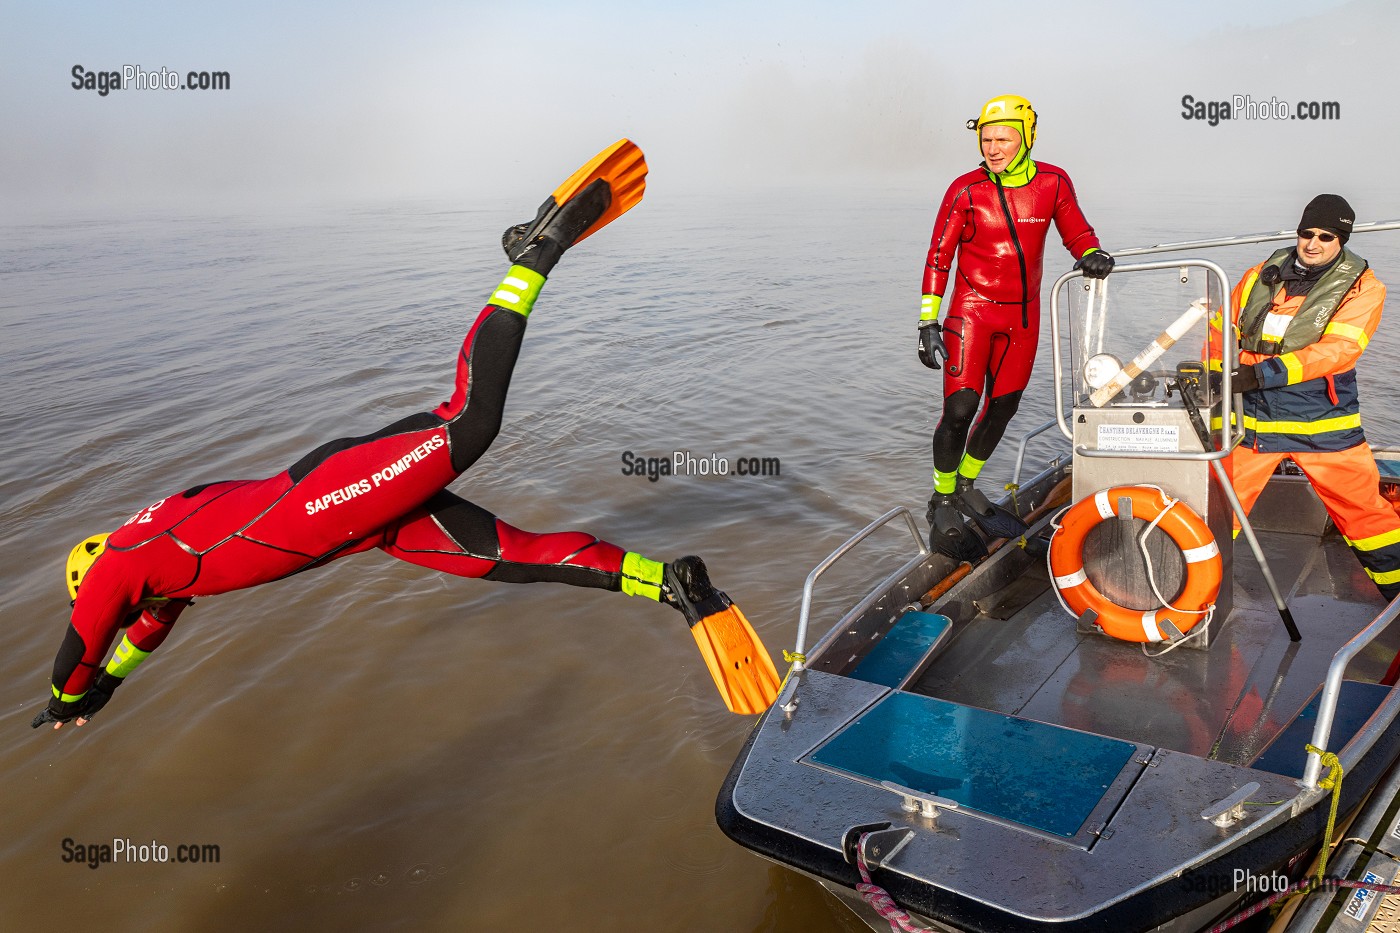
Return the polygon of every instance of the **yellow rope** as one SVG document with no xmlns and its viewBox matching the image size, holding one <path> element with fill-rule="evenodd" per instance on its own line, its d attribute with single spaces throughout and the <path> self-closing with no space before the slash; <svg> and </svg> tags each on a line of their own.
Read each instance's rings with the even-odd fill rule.
<svg viewBox="0 0 1400 933">
<path fill-rule="evenodd" d="M 1332 799 L 1326 832 L 1319 858 L 1319 863 L 1315 883 L 1320 886 L 1323 882 L 1340 800 L 1341 785 L 1344 774 L 1342 766 L 1336 755 L 1307 743 L 1306 750 L 1310 753 L 1320 755 L 1321 765 L 1329 769 L 1326 777 L 1318 782 L 1319 788 L 1332 790 Z"/>
<path fill-rule="evenodd" d="M 796 667 L 798 663 L 805 665 L 807 659 L 805 654 L 800 652 L 791 652 L 784 648 L 782 652 L 784 661 L 789 663 L 790 665 L 779 687 L 778 693 L 781 694 Z"/>
<path fill-rule="evenodd" d="M 1005 484 L 1004 489 L 1011 493 L 1011 498 L 1013 505 L 1013 511 L 1018 515 L 1020 514 L 1019 505 L 1017 501 L 1016 493 L 1020 488 L 1019 484 L 1010 482 Z"/>
<path fill-rule="evenodd" d="M 1013 506 L 1013 513 L 1020 517 L 1020 511 L 1016 494 L 1020 487 L 1019 483 L 1009 482 L 1004 485 L 1004 489 L 1010 493 Z M 1017 546 L 1023 549 L 1027 548 L 1028 542 L 1024 532 L 1016 542 Z"/>
</svg>

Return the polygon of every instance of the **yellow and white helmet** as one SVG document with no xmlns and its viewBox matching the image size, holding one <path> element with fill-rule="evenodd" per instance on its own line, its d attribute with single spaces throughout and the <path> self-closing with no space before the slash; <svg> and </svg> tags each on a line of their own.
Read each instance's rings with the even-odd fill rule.
<svg viewBox="0 0 1400 933">
<path fill-rule="evenodd" d="M 1010 124 L 1019 131 L 1024 145 L 1028 152 L 1033 146 L 1035 141 L 1037 117 L 1032 105 L 1026 98 L 1016 95 L 1000 95 L 986 102 L 979 117 L 968 120 L 966 125 L 970 129 L 978 131 L 985 125 L 1003 123 Z"/>
</svg>

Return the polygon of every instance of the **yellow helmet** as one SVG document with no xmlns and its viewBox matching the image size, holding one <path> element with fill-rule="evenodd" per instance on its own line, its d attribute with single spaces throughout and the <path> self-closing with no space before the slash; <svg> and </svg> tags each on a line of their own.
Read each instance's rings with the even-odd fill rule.
<svg viewBox="0 0 1400 933">
<path fill-rule="evenodd" d="M 79 586 L 88 571 L 105 548 L 109 533 L 103 533 L 86 538 L 72 549 L 67 559 L 66 574 L 66 583 L 72 599 L 76 600 Z"/>
<path fill-rule="evenodd" d="M 1031 103 L 1025 98 L 1017 95 L 1003 95 L 990 99 L 983 107 L 980 116 L 967 121 L 967 128 L 979 131 L 984 126 L 990 124 L 1005 123 L 1014 124 L 1019 131 L 1027 152 L 1033 147 L 1035 141 L 1037 118 Z"/>
</svg>

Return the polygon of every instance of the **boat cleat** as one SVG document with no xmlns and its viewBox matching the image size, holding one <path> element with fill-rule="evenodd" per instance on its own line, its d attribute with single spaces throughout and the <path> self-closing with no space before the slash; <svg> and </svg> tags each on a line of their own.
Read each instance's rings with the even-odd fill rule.
<svg viewBox="0 0 1400 933">
<path fill-rule="evenodd" d="M 1249 798 L 1260 791 L 1260 785 L 1256 782 L 1248 782 L 1234 793 L 1209 805 L 1201 814 L 1201 819 L 1209 821 L 1219 828 L 1228 828 L 1246 817 L 1245 805 Z"/>
<path fill-rule="evenodd" d="M 921 792 L 887 780 L 881 782 L 881 787 L 900 795 L 903 799 L 902 808 L 905 812 L 917 813 L 930 820 L 936 820 L 941 809 L 956 810 L 960 806 L 956 801 L 946 798 Z"/>
</svg>

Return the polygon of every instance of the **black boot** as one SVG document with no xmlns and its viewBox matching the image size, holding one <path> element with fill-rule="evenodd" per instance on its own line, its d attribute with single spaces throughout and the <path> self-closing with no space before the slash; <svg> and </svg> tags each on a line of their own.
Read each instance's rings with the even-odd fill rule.
<svg viewBox="0 0 1400 933">
<path fill-rule="evenodd" d="M 510 261 L 547 276 L 566 250 L 601 217 L 611 204 L 611 190 L 606 180 L 599 178 L 558 206 L 552 196 L 542 204 L 534 220 L 507 228 L 502 237 L 502 245 Z"/>
<path fill-rule="evenodd" d="M 926 516 L 930 526 L 930 546 L 935 550 L 959 562 L 976 562 L 987 555 L 985 545 L 980 538 L 967 524 L 959 509 L 956 495 L 935 492 L 930 499 Z"/>
<path fill-rule="evenodd" d="M 661 601 L 676 608 L 683 613 L 688 623 L 693 626 L 705 618 L 733 605 L 727 595 L 712 586 L 703 560 L 696 556 L 685 556 L 665 565 L 661 595 Z"/>
</svg>

